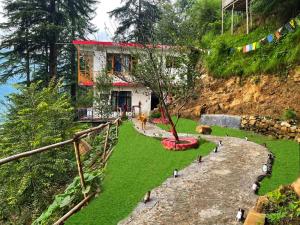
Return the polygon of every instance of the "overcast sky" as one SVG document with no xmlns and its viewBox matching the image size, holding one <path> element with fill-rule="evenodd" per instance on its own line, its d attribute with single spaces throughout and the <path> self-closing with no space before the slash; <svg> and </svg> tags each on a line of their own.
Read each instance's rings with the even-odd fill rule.
<svg viewBox="0 0 300 225">
<path fill-rule="evenodd" d="M 121 2 L 121 0 L 99 0 L 99 2 L 97 5 L 96 17 L 94 18 L 92 22 L 97 26 L 98 30 L 96 34 L 91 36 L 90 39 L 101 40 L 105 41 L 106 40 L 111 40 L 113 34 L 116 29 L 117 22 L 110 18 L 107 12 L 108 12 L 114 9 L 119 6 L 120 6 Z M 2 4 L 3 0 L 0 0 L 0 5 L 1 11 L 0 18 L 0 22 L 4 21 L 2 13 L 3 13 L 3 9 Z"/>
</svg>

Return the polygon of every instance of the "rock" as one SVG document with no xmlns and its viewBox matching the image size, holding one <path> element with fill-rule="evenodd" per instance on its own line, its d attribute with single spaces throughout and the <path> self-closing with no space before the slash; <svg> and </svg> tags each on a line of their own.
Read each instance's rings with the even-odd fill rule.
<svg viewBox="0 0 300 225">
<path fill-rule="evenodd" d="M 280 125 L 284 127 L 291 127 L 291 124 L 287 123 L 289 122 L 283 121 L 283 123 L 282 121 Z"/>
<path fill-rule="evenodd" d="M 260 196 L 257 200 L 254 210 L 259 213 L 261 213 L 263 210 L 264 204 L 265 206 L 268 202 L 269 201 L 267 197 L 265 196 Z"/>
<path fill-rule="evenodd" d="M 263 225 L 265 222 L 266 215 L 264 214 L 259 213 L 254 211 L 255 210 L 250 210 L 244 223 L 244 225 L 254 225 L 259 224 Z"/>
<path fill-rule="evenodd" d="M 210 126 L 202 125 L 200 125 L 196 127 L 196 132 L 197 132 L 201 134 L 211 134 L 212 130 Z"/>
</svg>

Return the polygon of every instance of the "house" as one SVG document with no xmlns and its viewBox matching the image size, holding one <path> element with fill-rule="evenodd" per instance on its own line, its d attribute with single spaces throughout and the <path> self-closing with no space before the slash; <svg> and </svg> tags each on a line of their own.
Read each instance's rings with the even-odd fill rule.
<svg viewBox="0 0 300 225">
<path fill-rule="evenodd" d="M 78 61 L 78 84 L 84 86 L 94 86 L 98 74 L 106 70 L 107 75 L 113 77 L 113 88 L 111 92 L 110 101 L 113 111 L 111 117 L 116 117 L 126 109 L 126 114 L 129 116 L 133 116 L 142 113 L 149 115 L 151 110 L 157 107 L 158 103 L 158 98 L 146 87 L 130 82 L 130 78 L 133 66 L 138 62 L 134 57 L 134 52 L 139 51 L 143 51 L 142 45 L 133 43 L 121 43 L 97 41 L 90 41 L 76 40 L 72 42 L 77 47 Z M 91 107 L 82 112 L 81 118 L 90 119 L 102 117 L 97 114 L 93 108 Z M 166 67 L 172 67 L 171 63 L 165 62 Z M 155 46 L 158 48 L 164 48 L 168 46 Z M 121 79 L 122 77 L 127 79 Z"/>
</svg>

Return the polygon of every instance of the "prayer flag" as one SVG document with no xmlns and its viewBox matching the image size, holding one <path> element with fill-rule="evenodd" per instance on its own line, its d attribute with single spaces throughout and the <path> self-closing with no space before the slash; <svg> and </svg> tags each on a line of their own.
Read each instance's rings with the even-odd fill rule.
<svg viewBox="0 0 300 225">
<path fill-rule="evenodd" d="M 247 50 L 245 45 L 244 47 L 243 45 L 243 53 L 244 53 L 248 52 L 245 50 Z"/>
<path fill-rule="evenodd" d="M 256 49 L 259 49 L 261 47 L 261 43 L 260 42 L 256 42 Z"/>
<path fill-rule="evenodd" d="M 296 17 L 295 19 L 295 23 L 299 26 L 300 26 L 300 18 Z"/>
<path fill-rule="evenodd" d="M 255 41 L 252 45 L 252 50 L 256 50 L 256 47 L 257 43 Z"/>
<path fill-rule="evenodd" d="M 269 43 L 273 42 L 274 38 L 274 35 L 273 34 L 269 34 L 267 37 L 267 39 Z"/>
<path fill-rule="evenodd" d="M 237 47 L 237 51 L 240 52 L 243 50 L 243 47 Z"/>
<path fill-rule="evenodd" d="M 293 18 L 289 23 L 293 29 L 294 27 L 295 29 L 295 22 Z"/>
<path fill-rule="evenodd" d="M 285 27 L 289 32 L 293 32 L 294 31 L 290 24 L 291 23 L 287 23 L 286 25 L 285 23 Z"/>
<path fill-rule="evenodd" d="M 279 31 L 277 31 L 276 30 L 275 35 L 278 41 L 281 37 L 281 35 Z"/>
<path fill-rule="evenodd" d="M 259 41 L 261 45 L 265 45 L 267 42 L 267 37 L 266 37 L 264 38 L 263 38 Z"/>
</svg>

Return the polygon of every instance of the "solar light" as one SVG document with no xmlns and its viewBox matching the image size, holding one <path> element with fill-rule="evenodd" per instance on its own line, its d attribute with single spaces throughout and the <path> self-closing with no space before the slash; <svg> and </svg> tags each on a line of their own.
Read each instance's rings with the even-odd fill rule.
<svg viewBox="0 0 300 225">
<path fill-rule="evenodd" d="M 178 176 L 178 170 L 176 168 L 173 173 L 174 178 L 177 178 Z"/>
<path fill-rule="evenodd" d="M 240 208 L 239 209 L 236 216 L 236 220 L 240 222 L 243 221 L 244 217 L 244 210 Z"/>
<path fill-rule="evenodd" d="M 260 185 L 258 182 L 254 182 L 256 183 L 253 183 L 252 188 L 253 191 L 256 195 L 258 190 L 259 189 Z"/>
<path fill-rule="evenodd" d="M 145 204 L 150 201 L 150 197 L 151 191 L 148 191 L 145 195 L 143 201 Z"/>
<path fill-rule="evenodd" d="M 262 168 L 262 170 L 265 174 L 266 173 L 268 172 L 268 168 L 267 164 L 264 164 Z"/>
<path fill-rule="evenodd" d="M 222 143 L 222 140 L 219 140 L 218 145 L 220 148 L 223 144 Z"/>
<path fill-rule="evenodd" d="M 217 153 L 218 151 L 218 147 L 216 146 L 214 150 L 214 153 Z"/>
<path fill-rule="evenodd" d="M 200 156 L 202 155 L 198 156 L 198 163 L 201 163 L 202 161 L 202 156 Z"/>
</svg>

